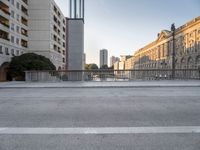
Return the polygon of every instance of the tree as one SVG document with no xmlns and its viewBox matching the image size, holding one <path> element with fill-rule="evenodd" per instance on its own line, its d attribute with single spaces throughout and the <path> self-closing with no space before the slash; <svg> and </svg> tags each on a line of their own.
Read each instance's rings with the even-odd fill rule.
<svg viewBox="0 0 200 150">
<path fill-rule="evenodd" d="M 98 68 L 99 67 L 95 64 L 86 64 L 85 66 L 85 70 L 97 70 Z"/>
<path fill-rule="evenodd" d="M 32 53 L 27 53 L 20 56 L 13 57 L 11 61 L 9 66 L 8 73 L 12 78 L 19 78 L 24 79 L 25 77 L 25 72 L 23 71 L 36 70 L 56 70 L 56 68 L 51 61 L 47 58 L 43 56 Z"/>
<path fill-rule="evenodd" d="M 102 65 L 100 69 L 109 69 L 108 65 Z"/>
</svg>

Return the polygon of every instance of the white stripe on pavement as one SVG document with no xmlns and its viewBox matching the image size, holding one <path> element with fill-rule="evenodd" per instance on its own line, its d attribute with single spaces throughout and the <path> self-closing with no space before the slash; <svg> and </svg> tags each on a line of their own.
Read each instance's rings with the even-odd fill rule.
<svg viewBox="0 0 200 150">
<path fill-rule="evenodd" d="M 163 134 L 171 133 L 175 133 L 173 134 L 180 133 L 186 133 L 184 134 L 193 133 L 200 133 L 200 126 L 176 126 L 174 127 L 118 127 L 98 128 L 5 128 L 0 128 L 0 135 L 13 135 L 17 134 L 21 135 L 38 134 L 57 135 L 65 135 L 82 134 L 86 134 L 84 135 L 91 134 L 95 134 L 93 135 L 100 134 L 160 134 L 165 133 Z"/>
</svg>

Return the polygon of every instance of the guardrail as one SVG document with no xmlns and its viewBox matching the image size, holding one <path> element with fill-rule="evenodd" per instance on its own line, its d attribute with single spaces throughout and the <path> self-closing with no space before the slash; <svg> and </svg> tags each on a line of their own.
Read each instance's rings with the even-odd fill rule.
<svg viewBox="0 0 200 150">
<path fill-rule="evenodd" d="M 196 69 L 176 69 L 175 72 L 175 76 L 176 77 L 172 78 L 172 70 L 168 69 L 169 70 L 158 69 L 160 70 L 157 69 L 153 70 L 88 70 L 83 70 L 63 71 L 27 71 L 25 72 L 26 76 L 25 79 L 32 82 L 37 81 L 66 81 L 122 81 L 143 80 L 170 80 L 174 79 L 187 80 L 187 79 L 200 80 L 200 70 Z"/>
</svg>

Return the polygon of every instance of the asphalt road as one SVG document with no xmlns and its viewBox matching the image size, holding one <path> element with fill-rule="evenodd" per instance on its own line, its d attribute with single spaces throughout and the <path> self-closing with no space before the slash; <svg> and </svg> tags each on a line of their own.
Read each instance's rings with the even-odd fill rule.
<svg viewBox="0 0 200 150">
<path fill-rule="evenodd" d="M 0 150 L 72 150 L 133 150 L 195 150 L 200 150 L 200 133 L 189 133 L 131 133 L 121 134 L 117 131 L 113 134 L 97 133 L 99 134 L 88 134 L 85 132 L 78 134 L 73 134 L 73 129 L 86 128 L 93 130 L 96 128 L 140 127 L 152 127 L 156 129 L 158 127 L 189 127 L 193 126 L 200 127 L 200 87 L 174 87 L 158 88 L 85 88 L 72 88 L 24 88 L 0 89 L 0 146 Z M 72 128 L 71 134 L 63 135 L 54 133 L 54 131 L 49 131 L 49 134 L 42 133 L 40 134 L 31 134 L 31 129 L 36 128 Z M 9 129 L 12 128 L 30 128 L 30 134 L 1 134 L 1 131 L 5 128 Z"/>
</svg>

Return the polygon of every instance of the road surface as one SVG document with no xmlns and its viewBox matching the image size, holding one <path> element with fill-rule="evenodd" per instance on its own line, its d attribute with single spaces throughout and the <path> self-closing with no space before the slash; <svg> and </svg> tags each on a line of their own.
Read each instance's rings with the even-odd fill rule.
<svg viewBox="0 0 200 150">
<path fill-rule="evenodd" d="M 106 88 L 88 88 L 83 88 L 0 88 L 0 150 L 91 150 L 156 150 L 200 150 L 200 87 L 154 87 Z"/>
</svg>

